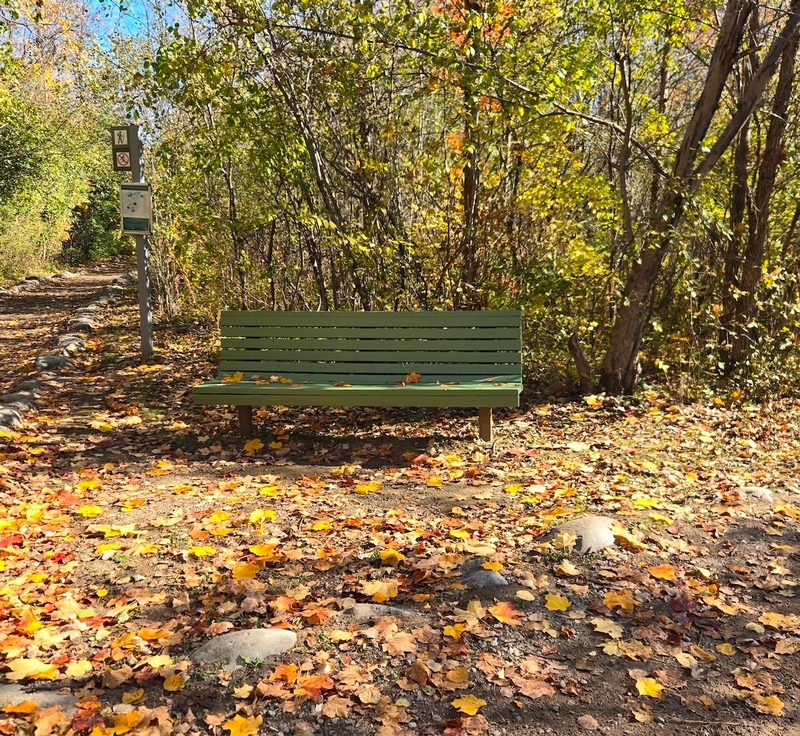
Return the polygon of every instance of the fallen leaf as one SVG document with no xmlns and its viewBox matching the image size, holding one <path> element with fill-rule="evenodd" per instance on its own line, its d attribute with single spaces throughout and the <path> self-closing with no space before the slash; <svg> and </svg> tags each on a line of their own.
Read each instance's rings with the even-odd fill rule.
<svg viewBox="0 0 800 736">
<path fill-rule="evenodd" d="M 545 609 L 552 611 L 565 611 L 569 609 L 571 605 L 571 601 L 565 596 L 557 594 L 545 594 Z"/>
<path fill-rule="evenodd" d="M 262 722 L 262 715 L 244 717 L 240 715 L 236 715 L 235 717 L 227 721 L 223 725 L 224 729 L 230 731 L 230 736 L 252 736 L 258 732 Z"/>
<path fill-rule="evenodd" d="M 451 702 L 451 705 L 466 715 L 475 716 L 479 709 L 487 704 L 485 700 L 482 699 L 470 694 L 457 699 Z"/>
<path fill-rule="evenodd" d="M 635 684 L 638 692 L 642 696 L 657 698 L 661 698 L 664 688 L 657 680 L 649 677 L 643 677 L 637 679 Z"/>
</svg>

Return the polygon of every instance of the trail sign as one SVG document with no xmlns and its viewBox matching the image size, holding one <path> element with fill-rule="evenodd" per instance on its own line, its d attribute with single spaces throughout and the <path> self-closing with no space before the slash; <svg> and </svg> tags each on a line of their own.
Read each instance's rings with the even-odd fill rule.
<svg viewBox="0 0 800 736">
<path fill-rule="evenodd" d="M 149 183 L 140 182 L 120 183 L 122 234 L 145 235 L 152 234 L 152 195 Z"/>
<path fill-rule="evenodd" d="M 114 171 L 128 171 L 132 170 L 131 162 L 132 160 L 129 133 L 127 126 L 116 126 L 111 128 L 112 156 Z"/>
</svg>

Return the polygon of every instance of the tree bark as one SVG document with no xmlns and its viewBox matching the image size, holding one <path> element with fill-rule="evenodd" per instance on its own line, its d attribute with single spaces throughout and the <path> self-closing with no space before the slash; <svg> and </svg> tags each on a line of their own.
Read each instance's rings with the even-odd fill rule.
<svg viewBox="0 0 800 736">
<path fill-rule="evenodd" d="M 591 369 L 578 337 L 576 333 L 573 333 L 568 342 L 568 349 L 572 358 L 575 363 L 579 379 L 580 389 L 582 395 L 590 395 L 594 393 L 594 388 Z"/>
</svg>

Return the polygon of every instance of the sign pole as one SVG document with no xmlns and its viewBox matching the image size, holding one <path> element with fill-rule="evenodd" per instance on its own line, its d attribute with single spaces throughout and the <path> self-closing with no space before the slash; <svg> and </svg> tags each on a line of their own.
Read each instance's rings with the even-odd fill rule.
<svg viewBox="0 0 800 736">
<path fill-rule="evenodd" d="M 141 349 L 143 362 L 150 361 L 153 355 L 153 326 L 151 300 L 151 289 L 149 277 L 149 240 L 147 235 L 135 235 L 136 243 L 140 321 Z M 139 135 L 139 126 L 131 123 L 128 127 L 128 140 L 130 148 L 130 165 L 133 182 L 145 182 L 142 147 Z"/>
</svg>

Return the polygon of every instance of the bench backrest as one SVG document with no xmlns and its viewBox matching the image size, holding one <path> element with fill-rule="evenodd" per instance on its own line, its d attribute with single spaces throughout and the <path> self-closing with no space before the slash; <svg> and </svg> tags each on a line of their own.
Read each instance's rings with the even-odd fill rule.
<svg viewBox="0 0 800 736">
<path fill-rule="evenodd" d="M 366 312 L 305 312 L 225 311 L 221 318 L 221 374 L 242 372 L 246 380 L 252 375 L 279 375 L 324 381 L 330 376 L 349 376 L 348 382 L 359 383 L 377 379 L 383 381 L 411 373 L 422 374 L 425 383 L 439 380 L 452 381 L 454 377 L 502 376 L 507 380 L 521 380 L 521 313 L 516 311 Z"/>
</svg>

